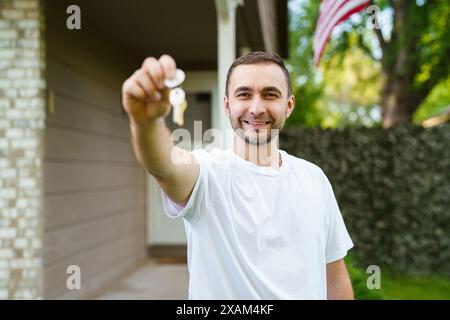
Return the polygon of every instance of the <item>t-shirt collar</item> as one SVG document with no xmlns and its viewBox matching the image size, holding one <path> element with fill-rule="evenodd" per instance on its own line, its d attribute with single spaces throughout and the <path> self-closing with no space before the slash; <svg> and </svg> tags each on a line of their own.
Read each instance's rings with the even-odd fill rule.
<svg viewBox="0 0 450 320">
<path fill-rule="evenodd" d="M 259 166 L 252 162 L 244 159 L 237 155 L 232 148 L 227 149 L 227 151 L 232 156 L 237 159 L 235 160 L 240 163 L 249 169 L 253 171 L 263 175 L 274 176 L 280 176 L 284 174 L 288 165 L 287 160 L 286 152 L 284 150 L 278 149 L 279 153 L 281 156 L 282 162 L 280 167 L 279 168 L 275 168 L 263 166 Z"/>
</svg>

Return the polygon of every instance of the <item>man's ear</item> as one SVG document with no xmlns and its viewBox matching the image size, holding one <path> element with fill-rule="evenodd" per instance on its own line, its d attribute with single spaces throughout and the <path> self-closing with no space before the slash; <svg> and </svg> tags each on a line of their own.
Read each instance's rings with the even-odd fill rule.
<svg viewBox="0 0 450 320">
<path fill-rule="evenodd" d="M 295 105 L 295 97 L 296 96 L 292 95 L 288 98 L 288 101 L 286 113 L 286 118 L 288 118 L 290 116 L 294 109 Z"/>
<path fill-rule="evenodd" d="M 225 94 L 223 101 L 223 106 L 224 110 L 227 115 L 228 118 L 230 118 L 229 101 L 227 96 Z"/>
</svg>

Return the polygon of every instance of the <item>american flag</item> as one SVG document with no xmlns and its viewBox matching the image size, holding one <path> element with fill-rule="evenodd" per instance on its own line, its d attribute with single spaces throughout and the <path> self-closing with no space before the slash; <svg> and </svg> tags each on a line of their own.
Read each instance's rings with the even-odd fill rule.
<svg viewBox="0 0 450 320">
<path fill-rule="evenodd" d="M 371 0 L 322 0 L 320 7 L 320 14 L 316 26 L 316 30 L 314 40 L 314 62 L 317 67 L 319 63 L 322 54 L 334 27 L 345 20 L 353 14 L 362 10 L 370 4 Z"/>
</svg>

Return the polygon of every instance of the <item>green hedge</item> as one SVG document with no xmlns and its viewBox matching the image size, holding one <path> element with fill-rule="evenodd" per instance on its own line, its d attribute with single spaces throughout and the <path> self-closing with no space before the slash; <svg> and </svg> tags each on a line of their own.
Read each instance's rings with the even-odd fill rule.
<svg viewBox="0 0 450 320">
<path fill-rule="evenodd" d="M 290 153 L 310 161 L 321 167 L 329 178 L 348 228 L 355 243 L 355 256 L 366 265 L 374 264 L 401 272 L 416 273 L 437 273 L 450 276 L 450 124 L 427 129 L 411 125 L 400 126 L 390 129 L 350 128 L 335 130 L 288 128 L 283 131 L 280 137 L 280 147 Z"/>
</svg>

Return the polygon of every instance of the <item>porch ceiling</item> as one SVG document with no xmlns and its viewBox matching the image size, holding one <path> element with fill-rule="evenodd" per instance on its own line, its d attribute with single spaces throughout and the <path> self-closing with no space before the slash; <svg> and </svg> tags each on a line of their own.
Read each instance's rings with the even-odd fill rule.
<svg viewBox="0 0 450 320">
<path fill-rule="evenodd" d="M 156 56 L 166 53 L 173 55 L 181 66 L 187 70 L 212 70 L 217 68 L 217 29 L 215 0 L 197 0 L 193 1 L 179 0 L 163 0 L 159 1 L 139 0 L 57 0 L 46 0 L 46 6 L 50 8 L 47 20 L 59 20 L 67 18 L 66 9 L 70 4 L 77 4 L 81 9 L 82 30 L 88 33 L 90 27 L 101 30 L 104 34 L 133 55 L 137 61 L 141 61 L 149 55 Z M 237 16 L 237 54 L 240 46 L 247 46 L 254 50 L 264 50 L 263 40 L 261 32 L 261 23 L 258 13 L 257 0 L 244 0 L 244 7 L 238 9 Z M 279 38 L 280 55 L 286 56 L 286 46 L 284 33 L 287 29 L 284 6 L 277 5 L 278 14 Z M 287 8 L 286 0 L 280 0 L 276 2 L 285 3 Z"/>
</svg>

